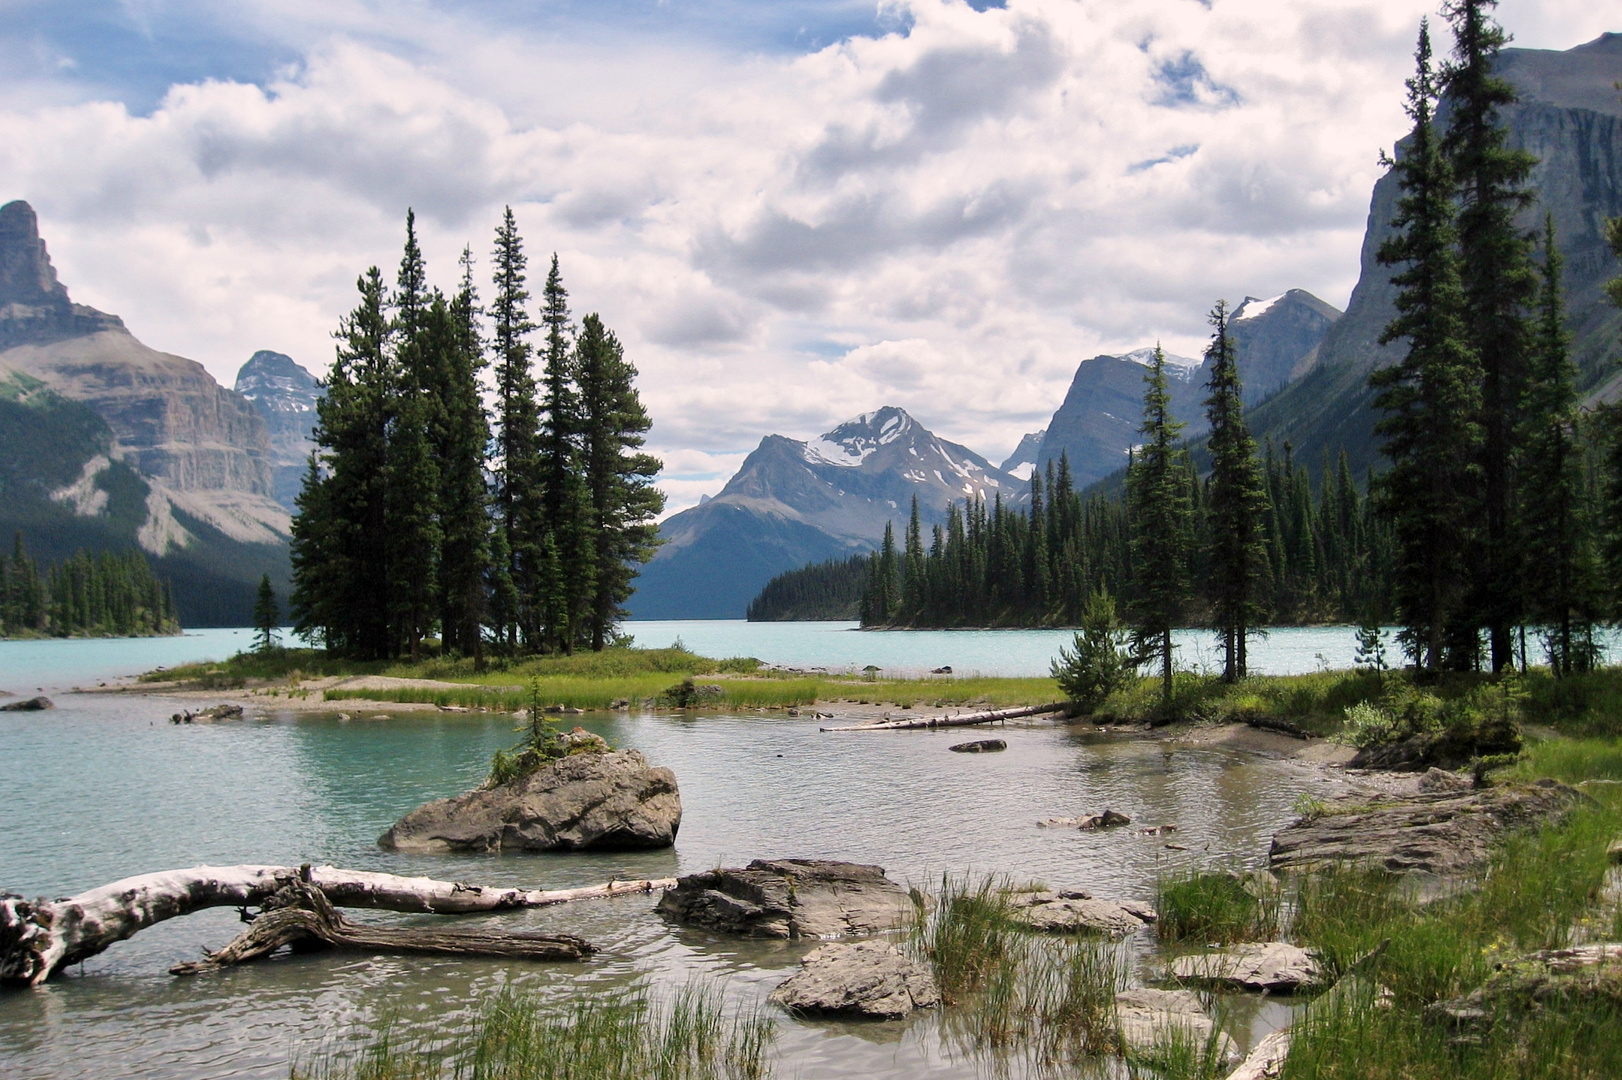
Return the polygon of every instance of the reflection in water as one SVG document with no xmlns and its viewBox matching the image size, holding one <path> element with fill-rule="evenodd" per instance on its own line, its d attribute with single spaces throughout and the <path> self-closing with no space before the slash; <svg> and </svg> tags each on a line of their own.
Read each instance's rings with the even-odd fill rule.
<svg viewBox="0 0 1622 1080">
<path fill-rule="evenodd" d="M 583 717 L 588 727 L 676 771 L 686 812 L 675 851 L 561 856 L 411 856 L 381 851 L 374 840 L 399 815 L 424 800 L 461 791 L 481 780 L 492 751 L 515 740 L 510 717 L 407 713 L 389 720 L 283 715 L 210 726 L 169 726 L 172 701 L 69 694 L 48 714 L 0 714 L 0 754 L 28 766 L 0 771 L 0 804 L 8 807 L 8 839 L 0 853 L 0 886 L 26 894 L 60 895 L 141 872 L 206 862 L 317 862 L 498 884 L 564 887 L 623 877 L 667 876 L 760 857 L 831 857 L 882 864 L 899 880 L 923 885 L 947 871 L 1001 874 L 1113 896 L 1148 897 L 1157 874 L 1169 866 L 1256 863 L 1311 776 L 1302 769 L 1210 748 L 1168 748 L 1149 740 L 1101 736 L 1044 723 L 1006 728 L 1007 752 L 985 755 L 950 754 L 951 733 L 823 734 L 812 721 L 773 717 Z M 481 961 L 303 955 L 185 980 L 169 977 L 167 966 L 227 941 L 241 928 L 234 910 L 209 911 L 151 928 L 40 991 L 0 995 L 0 1072 L 9 1077 L 285 1076 L 290 1057 L 385 1009 L 406 1023 L 442 1026 L 465 1020 L 480 994 L 509 982 L 549 997 L 602 992 L 642 977 L 668 989 L 700 973 L 722 979 L 736 1001 L 757 1001 L 791 971 L 810 944 L 736 940 L 666 925 L 641 896 L 498 916 L 502 926 L 567 931 L 599 943 L 603 952 L 588 965 L 516 966 Z M 851 1026 L 783 1020 L 778 1047 L 796 1076 L 976 1076 L 981 1067 L 949 1049 L 936 1019 Z M 1127 812 L 1135 826 L 1097 833 L 1035 828 L 1037 819 L 1105 810 Z M 1176 824 L 1176 852 L 1137 826 Z M 1270 1027 L 1278 1017 L 1262 1015 L 1239 1024 Z"/>
</svg>

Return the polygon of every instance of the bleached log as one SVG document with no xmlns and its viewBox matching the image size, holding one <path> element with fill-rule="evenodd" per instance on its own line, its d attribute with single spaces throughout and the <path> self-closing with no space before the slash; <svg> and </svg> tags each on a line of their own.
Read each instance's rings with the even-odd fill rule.
<svg viewBox="0 0 1622 1080">
<path fill-rule="evenodd" d="M 674 879 L 611 882 L 585 888 L 558 890 L 531 890 L 474 885 L 330 867 L 308 868 L 266 865 L 243 865 L 224 867 L 204 866 L 127 878 L 65 899 L 32 901 L 10 894 L 0 895 L 0 985 L 37 985 L 63 968 L 82 961 L 156 923 L 209 907 L 258 905 L 307 871 L 308 879 L 333 905 L 420 913 L 463 914 L 548 906 L 575 900 L 648 892 L 673 886 Z"/>
<path fill-rule="evenodd" d="M 1069 703 L 1053 703 L 1043 705 L 1027 706 L 939 717 L 918 717 L 899 720 L 888 720 L 859 724 L 820 728 L 824 732 L 856 732 L 886 730 L 913 730 L 976 725 L 1023 717 L 1063 711 L 1069 708 Z"/>
</svg>

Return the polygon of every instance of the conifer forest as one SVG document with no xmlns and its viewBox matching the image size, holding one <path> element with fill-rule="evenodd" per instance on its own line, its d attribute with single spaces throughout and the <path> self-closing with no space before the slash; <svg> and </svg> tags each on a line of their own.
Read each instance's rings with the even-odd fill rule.
<svg viewBox="0 0 1622 1080">
<path fill-rule="evenodd" d="M 522 238 L 509 208 L 496 232 L 489 306 L 480 299 L 471 250 L 462 252 L 460 278 L 451 294 L 430 286 L 412 215 L 407 214 L 405 249 L 392 287 L 375 266 L 358 279 L 359 302 L 336 330 L 338 345 L 319 411 L 312 454 L 293 525 L 291 609 L 297 631 L 339 654 L 362 659 L 418 657 L 431 638 L 448 654 L 476 657 L 602 649 L 613 642 L 638 566 L 652 556 L 663 495 L 652 485 L 660 463 L 641 449 L 650 421 L 633 384 L 637 373 L 614 334 L 595 313 L 573 324 L 558 261 L 553 255 L 534 311 Z M 481 383 L 488 369 L 495 393 L 488 402 Z"/>
<path fill-rule="evenodd" d="M 145 556 L 139 551 L 92 553 L 82 551 L 43 573 L 29 554 L 20 533 L 15 536 L 10 556 L 0 551 L 0 637 L 147 636 L 180 633 L 180 628 L 170 588 L 154 574 Z"/>
</svg>

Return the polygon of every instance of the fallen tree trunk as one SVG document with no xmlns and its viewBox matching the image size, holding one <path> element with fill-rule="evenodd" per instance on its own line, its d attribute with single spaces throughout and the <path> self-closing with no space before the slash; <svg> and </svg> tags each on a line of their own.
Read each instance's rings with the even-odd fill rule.
<svg viewBox="0 0 1622 1080">
<path fill-rule="evenodd" d="M 174 975 L 193 975 L 216 968 L 259 960 L 288 945 L 298 952 L 328 948 L 354 951 L 408 953 L 462 956 L 489 956 L 544 961 L 581 961 L 597 950 L 589 942 L 571 935 L 549 935 L 480 930 L 442 930 L 420 927 L 387 927 L 356 924 L 343 918 L 319 888 L 295 880 L 266 901 L 267 910 L 253 919 L 249 928 L 218 952 L 209 953 L 203 961 L 178 964 L 170 969 Z"/>
<path fill-rule="evenodd" d="M 1069 708 L 1069 703 L 1054 703 L 1050 704 L 978 712 L 941 717 L 923 717 L 820 728 L 825 732 L 848 732 L 890 730 L 913 730 L 976 725 L 1023 717 L 1063 711 Z"/>
<path fill-rule="evenodd" d="M 209 907 L 260 905 L 292 881 L 307 880 L 334 905 L 418 913 L 459 914 L 534 908 L 583 899 L 647 892 L 673 886 L 675 880 L 617 881 L 581 889 L 551 890 L 506 889 L 337 868 L 241 865 L 228 867 L 200 867 L 131 877 L 59 901 L 32 901 L 10 894 L 0 895 L 0 985 L 35 986 L 63 968 L 89 958 L 153 924 Z"/>
</svg>

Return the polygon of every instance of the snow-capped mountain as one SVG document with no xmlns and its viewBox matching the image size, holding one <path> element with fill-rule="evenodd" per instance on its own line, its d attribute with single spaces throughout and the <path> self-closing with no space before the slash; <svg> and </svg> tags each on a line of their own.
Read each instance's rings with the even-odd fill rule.
<svg viewBox="0 0 1622 1080">
<path fill-rule="evenodd" d="M 886 407 L 849 420 L 823 435 L 804 441 L 777 435 L 766 436 L 716 497 L 668 519 L 661 527 L 662 548 L 640 576 L 630 606 L 638 618 L 741 618 L 749 601 L 773 575 L 814 562 L 874 548 L 893 521 L 899 542 L 916 495 L 924 528 L 945 520 L 948 505 L 974 498 L 1020 504 L 1029 496 L 1027 484 L 967 448 L 936 436 L 900 408 Z"/>
<path fill-rule="evenodd" d="M 1000 466 L 1001 470 L 1024 480 L 1028 480 L 1033 470 L 1039 453 L 1042 440 L 1046 433 L 1046 428 L 1038 431 L 1025 434 L 1013 452 Z"/>
<path fill-rule="evenodd" d="M 300 489 L 308 455 L 316 449 L 311 437 L 317 418 L 317 407 L 323 395 L 315 376 L 284 354 L 260 349 L 238 372 L 235 391 L 252 403 L 265 422 L 270 444 L 276 498 L 291 512 L 295 511 L 294 499 Z"/>
</svg>

